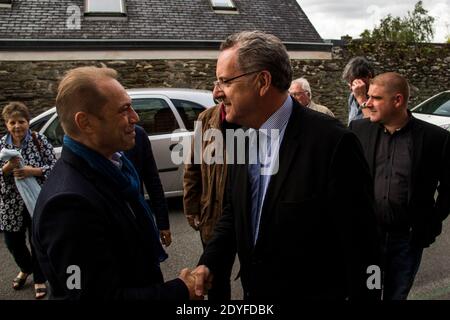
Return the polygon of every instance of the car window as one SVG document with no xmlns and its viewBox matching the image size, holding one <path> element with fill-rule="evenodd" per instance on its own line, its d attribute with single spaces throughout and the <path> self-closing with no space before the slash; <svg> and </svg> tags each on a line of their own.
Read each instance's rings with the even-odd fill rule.
<svg viewBox="0 0 450 320">
<path fill-rule="evenodd" d="M 180 127 L 173 113 L 168 104 L 164 99 L 156 98 L 142 98 L 140 99 L 133 99 L 132 104 L 134 109 L 138 114 L 140 118 L 139 125 L 143 127 L 148 134 L 152 135 L 172 133 L 172 132 Z"/>
<path fill-rule="evenodd" d="M 63 140 L 64 132 L 59 121 L 59 117 L 56 117 L 47 128 L 44 133 L 48 140 L 52 145 L 54 147 L 58 147 L 62 146 Z"/>
<path fill-rule="evenodd" d="M 196 121 L 200 113 L 205 110 L 205 107 L 197 103 L 191 101 L 176 99 L 171 99 L 182 119 L 185 125 L 186 129 L 190 130 L 194 130 L 194 121 Z"/>
<path fill-rule="evenodd" d="M 40 120 L 35 121 L 31 124 L 30 125 L 30 130 L 33 131 L 39 132 L 44 125 L 54 114 L 55 113 L 51 113 L 39 119 Z"/>
<path fill-rule="evenodd" d="M 450 118 L 450 92 L 445 92 L 435 97 L 423 104 L 419 107 L 413 110 L 414 112 L 426 114 L 431 114 L 443 116 L 449 116 Z"/>
</svg>

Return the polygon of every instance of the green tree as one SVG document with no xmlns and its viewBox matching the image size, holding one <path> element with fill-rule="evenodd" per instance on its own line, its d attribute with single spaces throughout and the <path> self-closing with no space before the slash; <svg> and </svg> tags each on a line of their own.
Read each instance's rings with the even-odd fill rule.
<svg viewBox="0 0 450 320">
<path fill-rule="evenodd" d="M 413 12 L 408 11 L 407 15 L 402 18 L 398 17 L 394 17 L 390 14 L 384 18 L 380 20 L 380 25 L 372 30 L 373 31 L 366 30 L 360 35 L 362 39 L 367 41 L 404 42 L 429 42 L 433 39 L 434 33 L 433 25 L 435 18 L 428 15 L 428 11 L 424 8 L 422 1 L 418 1 L 415 5 Z"/>
</svg>

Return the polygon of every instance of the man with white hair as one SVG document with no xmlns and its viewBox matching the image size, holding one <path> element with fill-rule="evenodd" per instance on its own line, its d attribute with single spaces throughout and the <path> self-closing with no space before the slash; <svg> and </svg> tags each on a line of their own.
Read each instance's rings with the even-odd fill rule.
<svg viewBox="0 0 450 320">
<path fill-rule="evenodd" d="M 310 85 L 306 79 L 302 77 L 292 81 L 289 90 L 290 95 L 295 99 L 303 106 L 307 107 L 311 109 L 328 115 L 332 117 L 335 117 L 332 111 L 326 107 L 315 103 L 311 100 L 312 96 Z"/>
</svg>

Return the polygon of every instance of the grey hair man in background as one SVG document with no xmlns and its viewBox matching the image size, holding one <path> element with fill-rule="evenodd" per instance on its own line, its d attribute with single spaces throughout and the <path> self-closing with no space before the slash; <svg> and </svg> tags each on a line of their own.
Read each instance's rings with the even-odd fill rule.
<svg viewBox="0 0 450 320">
<path fill-rule="evenodd" d="M 326 107 L 322 105 L 316 104 L 312 99 L 312 95 L 310 85 L 304 77 L 293 80 L 289 89 L 289 94 L 295 99 L 303 106 L 307 107 L 311 109 L 328 115 L 332 117 L 335 117 L 332 111 Z"/>
</svg>

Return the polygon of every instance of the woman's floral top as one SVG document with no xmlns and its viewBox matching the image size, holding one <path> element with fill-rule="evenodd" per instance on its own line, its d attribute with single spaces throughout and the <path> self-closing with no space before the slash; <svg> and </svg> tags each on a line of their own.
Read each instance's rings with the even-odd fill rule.
<svg viewBox="0 0 450 320">
<path fill-rule="evenodd" d="M 28 213 L 24 203 L 20 195 L 16 186 L 13 174 L 3 175 L 2 168 L 6 161 L 0 161 L 0 229 L 9 232 L 16 232 L 21 231 L 24 226 L 24 219 L 23 215 Z M 47 178 L 56 161 L 56 156 L 52 146 L 44 135 L 37 133 L 35 135 L 37 141 L 34 141 L 29 131 L 22 144 L 21 148 L 17 148 L 12 144 L 10 135 L 8 133 L 0 139 L 0 150 L 4 148 L 19 150 L 24 160 L 25 165 L 42 168 L 43 172 L 43 176 L 35 177 L 38 183 L 42 185 Z"/>
</svg>

